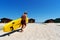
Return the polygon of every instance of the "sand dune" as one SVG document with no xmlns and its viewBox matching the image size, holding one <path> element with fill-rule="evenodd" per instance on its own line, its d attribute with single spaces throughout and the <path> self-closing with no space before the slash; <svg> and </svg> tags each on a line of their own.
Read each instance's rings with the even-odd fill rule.
<svg viewBox="0 0 60 40">
<path fill-rule="evenodd" d="M 45 24 L 37 23 L 30 23 L 28 24 L 27 25 L 27 26 L 24 30 L 23 32 L 16 32 L 10 35 L 11 36 L 0 37 L 0 40 L 60 40 L 60 23 L 56 23 L 58 24 L 54 23 Z M 1 29 L 0 31 L 0 35 L 4 33 Z"/>
</svg>

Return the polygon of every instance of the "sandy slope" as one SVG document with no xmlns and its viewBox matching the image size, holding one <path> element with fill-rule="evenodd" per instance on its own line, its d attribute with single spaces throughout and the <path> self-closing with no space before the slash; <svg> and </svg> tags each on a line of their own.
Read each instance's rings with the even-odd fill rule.
<svg viewBox="0 0 60 40">
<path fill-rule="evenodd" d="M 27 24 L 27 26 L 24 30 L 24 32 L 16 32 L 10 35 L 11 36 L 0 37 L 0 40 L 60 40 L 60 23 L 56 24 L 53 23 L 47 24 L 34 23 L 30 23 L 32 24 Z M 1 29 L 0 34 L 3 34 L 4 32 L 3 33 Z"/>
<path fill-rule="evenodd" d="M 0 23 L 0 30 L 2 30 L 3 26 L 7 23 Z"/>
</svg>

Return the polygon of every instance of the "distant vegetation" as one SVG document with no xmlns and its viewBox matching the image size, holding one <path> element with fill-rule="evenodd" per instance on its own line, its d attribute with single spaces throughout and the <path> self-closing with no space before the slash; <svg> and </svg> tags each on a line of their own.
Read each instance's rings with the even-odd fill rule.
<svg viewBox="0 0 60 40">
<path fill-rule="evenodd" d="M 1 18 L 0 21 L 0 23 L 8 23 L 8 22 L 12 21 L 12 19 L 6 18 Z"/>
<path fill-rule="evenodd" d="M 60 18 L 56 18 L 55 21 L 55 23 L 60 23 Z"/>
<path fill-rule="evenodd" d="M 60 18 L 55 18 L 57 19 L 49 19 L 44 22 L 45 23 L 60 23 Z"/>
<path fill-rule="evenodd" d="M 55 18 L 57 19 L 48 19 L 43 22 L 45 23 L 60 23 L 60 18 Z M 0 23 L 7 23 L 13 20 L 14 19 L 5 18 L 1 18 L 0 21 Z M 29 19 L 29 23 L 35 23 L 35 19 L 31 18 Z"/>
</svg>

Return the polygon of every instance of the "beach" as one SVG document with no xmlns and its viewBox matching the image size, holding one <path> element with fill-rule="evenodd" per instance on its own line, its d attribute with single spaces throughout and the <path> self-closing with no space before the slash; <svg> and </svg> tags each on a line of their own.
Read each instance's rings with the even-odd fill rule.
<svg viewBox="0 0 60 40">
<path fill-rule="evenodd" d="M 28 23 L 26 27 L 23 32 L 16 32 L 14 33 L 9 36 L 0 37 L 0 40 L 60 40 L 60 23 Z M 0 24 L 1 25 L 2 25 L 0 28 L 1 30 L 0 31 L 0 35 L 6 33 L 4 32 L 3 32 L 1 28 L 3 28 L 2 26 L 4 26 L 6 24 Z"/>
</svg>

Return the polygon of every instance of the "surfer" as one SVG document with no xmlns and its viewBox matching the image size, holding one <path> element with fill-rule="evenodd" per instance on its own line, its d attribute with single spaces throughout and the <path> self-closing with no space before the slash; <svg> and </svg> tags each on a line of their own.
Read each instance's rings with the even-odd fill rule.
<svg viewBox="0 0 60 40">
<path fill-rule="evenodd" d="M 21 23 L 22 24 L 21 31 L 21 33 L 26 26 L 26 21 L 27 13 L 25 11 L 24 14 L 20 17 L 22 18 Z"/>
</svg>

